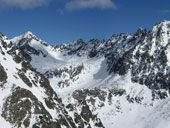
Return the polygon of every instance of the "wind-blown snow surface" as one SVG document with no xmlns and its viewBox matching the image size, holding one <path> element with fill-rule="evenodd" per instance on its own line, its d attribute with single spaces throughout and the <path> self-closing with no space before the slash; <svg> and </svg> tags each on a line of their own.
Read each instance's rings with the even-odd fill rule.
<svg viewBox="0 0 170 128">
<path fill-rule="evenodd" d="M 74 120 L 74 116 L 78 113 L 81 117 L 93 127 L 120 128 L 170 128 L 170 114 L 169 110 L 170 104 L 169 90 L 170 70 L 170 21 L 164 21 L 152 27 L 154 28 L 149 31 L 139 29 L 136 34 L 132 35 L 126 34 L 114 35 L 107 41 L 101 41 L 94 39 L 86 43 L 82 39 L 67 44 L 63 44 L 55 46 L 51 46 L 34 35 L 30 32 L 11 40 L 20 53 L 27 59 L 36 70 L 44 75 L 50 82 L 52 88 L 62 100 L 63 104 L 68 107 L 66 109 L 70 117 Z M 39 86 L 30 90 L 28 87 L 23 87 L 32 92 L 39 100 L 54 119 L 56 113 L 48 108 L 44 102 L 43 98 L 46 94 L 41 89 Z M 89 115 L 97 115 L 97 121 L 101 120 L 102 125 L 94 125 L 95 120 Z M 86 108 L 85 115 L 83 115 L 84 108 Z M 8 74 L 13 73 L 12 68 Z M 14 79 L 9 74 L 8 78 Z"/>
</svg>

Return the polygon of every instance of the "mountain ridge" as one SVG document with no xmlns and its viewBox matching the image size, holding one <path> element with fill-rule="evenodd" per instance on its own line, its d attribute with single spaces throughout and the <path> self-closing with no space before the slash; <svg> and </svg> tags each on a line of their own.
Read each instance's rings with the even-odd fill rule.
<svg viewBox="0 0 170 128">
<path fill-rule="evenodd" d="M 151 30 L 147 31 L 146 29 L 139 28 L 134 35 L 126 34 L 113 35 L 109 40 L 103 40 L 93 39 L 87 42 L 80 39 L 67 44 L 61 44 L 52 46 L 37 37 L 33 33 L 28 32 L 23 35 L 14 38 L 10 40 L 2 34 L 0 34 L 0 47 L 1 51 L 0 58 L 0 71 L 2 88 L 0 90 L 2 93 L 2 99 L 0 103 L 0 110 L 1 114 L 0 121 L 5 124 L 8 122 L 7 127 L 52 128 L 82 128 L 89 127 L 110 128 L 108 127 L 124 128 L 125 126 L 135 128 L 147 128 L 149 127 L 166 128 L 170 127 L 168 106 L 170 105 L 169 99 L 170 87 L 170 21 L 163 21 L 154 26 Z M 22 116 L 16 111 L 21 109 L 20 113 L 27 113 Z M 8 92 L 6 95 L 2 92 Z M 20 118 L 16 118 L 18 114 Z M 25 106 L 26 103 L 29 107 Z"/>
</svg>

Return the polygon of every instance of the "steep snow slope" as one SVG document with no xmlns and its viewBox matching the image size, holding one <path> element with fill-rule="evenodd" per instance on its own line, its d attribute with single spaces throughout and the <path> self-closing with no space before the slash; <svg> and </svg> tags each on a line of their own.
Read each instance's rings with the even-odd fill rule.
<svg viewBox="0 0 170 128">
<path fill-rule="evenodd" d="M 50 82 L 52 88 L 57 95 L 62 98 L 62 102 L 65 106 L 69 116 L 74 120 L 75 124 L 79 124 L 76 122 L 88 122 L 90 127 L 104 127 L 108 128 L 112 127 L 121 128 L 127 127 L 138 128 L 169 128 L 170 125 L 169 120 L 170 120 L 168 111 L 169 101 L 170 79 L 170 21 L 164 21 L 158 24 L 157 24 L 149 31 L 139 28 L 137 32 L 133 35 L 127 34 L 113 35 L 108 41 L 93 39 L 86 43 L 81 39 L 72 42 L 68 44 L 64 44 L 53 46 L 49 45 L 34 35 L 30 32 L 11 40 L 22 56 L 31 63 L 32 67 L 45 76 Z M 84 127 L 89 126 L 85 123 L 80 123 L 79 126 Z"/>
</svg>

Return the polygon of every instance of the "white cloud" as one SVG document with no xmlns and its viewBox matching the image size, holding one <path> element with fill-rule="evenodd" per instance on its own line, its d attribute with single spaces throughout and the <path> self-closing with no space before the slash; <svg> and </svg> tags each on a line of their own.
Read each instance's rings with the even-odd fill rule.
<svg viewBox="0 0 170 128">
<path fill-rule="evenodd" d="M 95 8 L 102 9 L 106 9 L 110 8 L 111 9 L 115 9 L 116 7 L 112 0 L 62 0 L 64 5 L 64 6 L 63 10 L 62 8 L 57 10 L 57 12 L 62 13 L 67 10 L 70 11 L 82 9 Z M 51 1 L 61 2 L 61 0 L 0 0 L 0 8 L 14 7 L 24 9 L 24 10 L 29 9 L 35 8 L 43 6 L 47 4 Z"/>
<path fill-rule="evenodd" d="M 65 10 L 66 9 L 70 11 L 82 9 L 94 8 L 105 9 L 109 8 L 112 9 L 110 8 L 114 9 L 116 8 L 115 4 L 110 0 L 72 0 L 68 2 L 67 2 L 65 6 Z"/>
<path fill-rule="evenodd" d="M 0 0 L 0 7 L 5 7 L 3 8 L 8 7 L 17 7 L 23 9 L 29 9 L 39 7 L 44 5 L 50 0 Z"/>
<path fill-rule="evenodd" d="M 163 14 L 170 14 L 170 10 L 161 10 L 160 12 Z"/>
</svg>

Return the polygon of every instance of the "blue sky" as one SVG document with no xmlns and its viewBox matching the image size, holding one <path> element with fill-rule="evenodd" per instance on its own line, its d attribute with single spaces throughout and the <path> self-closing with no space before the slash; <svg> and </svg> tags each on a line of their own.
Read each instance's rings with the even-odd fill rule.
<svg viewBox="0 0 170 128">
<path fill-rule="evenodd" d="M 155 24 L 165 19 L 170 21 L 170 0 L 0 0 L 0 31 L 6 35 L 10 38 L 24 33 L 30 31 L 42 39 L 51 44 L 66 43 L 77 39 L 82 38 L 87 41 L 93 38 L 103 39 L 107 39 L 114 34 L 126 33 L 128 32 L 134 34 L 139 27 L 150 29 Z"/>
</svg>

